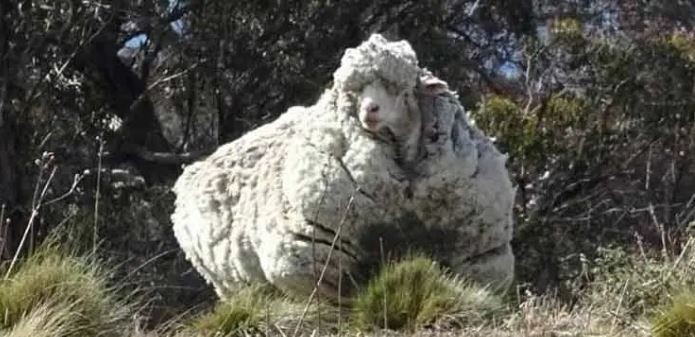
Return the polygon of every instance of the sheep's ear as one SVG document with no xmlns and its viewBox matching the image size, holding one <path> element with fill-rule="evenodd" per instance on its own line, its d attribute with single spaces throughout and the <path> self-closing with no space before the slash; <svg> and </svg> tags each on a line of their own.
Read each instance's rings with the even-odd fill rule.
<svg viewBox="0 0 695 337">
<path fill-rule="evenodd" d="M 435 77 L 428 77 L 423 79 L 422 83 L 426 93 L 432 95 L 436 95 L 445 92 L 449 90 L 448 85 L 446 82 L 439 79 Z"/>
</svg>

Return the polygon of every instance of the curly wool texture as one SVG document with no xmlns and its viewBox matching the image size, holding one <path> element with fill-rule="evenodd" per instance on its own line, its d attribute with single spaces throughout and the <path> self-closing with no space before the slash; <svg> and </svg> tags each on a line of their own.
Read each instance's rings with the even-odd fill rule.
<svg viewBox="0 0 695 337">
<path fill-rule="evenodd" d="M 428 121 L 421 140 L 422 157 L 414 167 L 402 167 L 395 159 L 397 151 L 394 146 L 369 135 L 357 122 L 355 92 L 377 77 L 401 88 L 416 88 L 418 77 L 426 71 L 419 68 L 414 51 L 406 41 L 390 42 L 376 34 L 356 48 L 348 49 L 334 75 L 334 84 L 313 106 L 291 108 L 274 122 L 267 124 L 220 148 L 206 159 L 186 167 L 173 189 L 177 196 L 172 217 L 175 235 L 186 256 L 205 279 L 212 284 L 220 297 L 224 298 L 243 282 L 269 282 L 289 294 L 304 296 L 311 293 L 322 268 L 327 265 L 318 291 L 330 298 L 335 298 L 340 290 L 346 296 L 379 264 L 382 249 L 390 256 L 413 249 L 425 251 L 456 273 L 486 283 L 504 284 L 512 279 L 514 259 L 510 246 L 512 231 L 512 205 L 515 192 L 505 167 L 506 159 L 482 133 L 469 123 L 455 94 L 448 92 L 440 95 L 420 97 L 419 104 Z"/>
</svg>

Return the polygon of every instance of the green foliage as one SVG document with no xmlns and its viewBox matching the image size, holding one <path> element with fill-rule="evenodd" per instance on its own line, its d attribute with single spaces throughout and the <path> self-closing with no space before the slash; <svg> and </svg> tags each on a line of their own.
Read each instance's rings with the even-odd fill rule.
<svg viewBox="0 0 695 337">
<path fill-rule="evenodd" d="M 692 62 L 695 61 L 695 37 L 691 34 L 687 34 L 678 32 L 674 32 L 666 37 L 664 42 L 678 51 L 688 60 Z"/>
<path fill-rule="evenodd" d="M 672 313 L 676 314 L 684 310 L 678 308 L 687 297 L 688 293 L 681 289 L 691 289 L 695 284 L 695 253 L 693 249 L 694 239 L 690 238 L 681 250 L 676 253 L 664 251 L 659 254 L 642 250 L 629 251 L 622 248 L 599 248 L 599 255 L 588 269 L 585 276 L 591 279 L 587 289 L 582 296 L 581 301 L 585 304 L 591 303 L 593 307 L 601 307 L 625 318 L 629 317 L 634 318 L 654 314 L 658 308 L 664 306 L 669 295 L 674 293 L 678 294 L 670 305 L 677 309 Z"/>
<path fill-rule="evenodd" d="M 506 151 L 514 158 L 518 158 L 525 155 L 528 148 L 534 145 L 537 141 L 535 130 L 536 121 L 533 117 L 523 114 L 520 107 L 510 99 L 497 96 L 493 96 L 473 114 L 476 124 L 490 135 L 501 139 L 506 146 Z"/>
<path fill-rule="evenodd" d="M 582 22 L 575 18 L 569 17 L 566 17 L 554 20 L 550 23 L 550 29 L 553 34 L 558 38 L 570 40 L 575 39 L 581 39 L 583 34 L 582 27 Z"/>
<path fill-rule="evenodd" d="M 90 335 L 79 333 L 83 329 L 80 325 L 80 319 L 73 309 L 76 305 L 63 302 L 53 303 L 49 301 L 36 307 L 25 315 L 13 326 L 1 335 L 5 337 L 52 337 L 75 336 L 88 336 Z"/>
<path fill-rule="evenodd" d="M 653 333 L 655 337 L 683 337 L 695 335 L 695 290 L 690 288 L 682 290 L 672 297 L 670 304 L 657 315 L 653 320 Z"/>
<path fill-rule="evenodd" d="M 280 331 L 284 333 L 293 331 L 301 321 L 301 329 L 314 329 L 318 326 L 334 331 L 337 327 L 333 324 L 338 316 L 339 309 L 328 303 L 312 304 L 305 310 L 306 303 L 288 297 L 269 285 L 255 283 L 242 287 L 222 300 L 210 311 L 197 316 L 187 322 L 187 328 L 180 332 L 201 336 L 246 336 L 256 334 L 263 334 L 267 331 Z"/>
<path fill-rule="evenodd" d="M 515 252 L 526 258 L 519 261 L 517 275 L 522 282 L 529 282 L 538 291 L 557 286 L 562 297 L 575 298 L 571 288 L 582 270 L 581 256 L 592 260 L 601 244 L 631 245 L 636 232 L 651 247 L 661 245 L 661 235 L 654 230 L 654 218 L 663 223 L 667 233 L 683 231 L 692 204 L 688 203 L 695 185 L 692 173 L 695 168 L 692 158 L 695 130 L 695 101 L 691 98 L 695 85 L 695 67 L 687 54 L 692 32 L 678 33 L 663 40 L 649 34 L 639 37 L 599 36 L 582 31 L 582 19 L 558 19 L 556 33 L 544 40 L 528 38 L 525 42 L 522 82 L 518 95 L 496 92 L 471 112 L 473 119 L 488 134 L 496 137 L 498 146 L 510 155 L 509 168 L 519 187 L 515 231 Z M 670 206 L 656 207 L 652 213 L 632 211 L 665 202 Z"/>
<path fill-rule="evenodd" d="M 561 153 L 565 151 L 572 151 L 584 129 L 587 118 L 586 102 L 579 98 L 572 98 L 553 94 L 544 105 L 530 109 L 526 109 L 508 98 L 497 96 L 492 96 L 476 110 L 472 112 L 472 116 L 478 126 L 488 134 L 497 138 L 502 149 L 510 155 L 512 161 L 520 163 L 527 167 L 542 168 L 547 161 L 549 154 Z"/>
<path fill-rule="evenodd" d="M 614 307 L 613 310 L 626 317 L 637 317 L 650 311 L 661 303 L 667 290 L 670 286 L 670 282 L 675 281 L 668 273 L 669 265 L 659 257 L 643 257 L 620 248 L 612 248 L 610 249 L 599 249 L 598 256 L 588 274 L 592 279 L 589 290 L 585 295 L 584 301 Z M 620 303 L 620 307 L 616 307 L 615 303 Z"/>
<path fill-rule="evenodd" d="M 402 329 L 412 330 L 433 325 L 454 325 L 459 326 L 480 324 L 493 315 L 500 312 L 503 307 L 501 299 L 488 290 L 452 277 L 448 275 L 430 260 L 422 257 L 414 257 L 398 263 L 388 264 L 369 282 L 367 286 L 356 298 L 353 310 L 353 322 L 358 329 L 369 330 L 377 328 Z"/>
<path fill-rule="evenodd" d="M 301 319 L 305 328 L 314 329 L 319 326 L 330 331 L 356 332 L 381 328 L 414 330 L 420 328 L 435 326 L 442 327 L 455 327 L 474 326 L 488 322 L 493 315 L 501 313 L 505 308 L 500 297 L 490 290 L 450 276 L 430 260 L 422 257 L 415 257 L 396 263 L 391 263 L 372 279 L 351 303 L 349 314 L 329 303 L 322 303 L 318 309 L 313 303 L 303 318 L 306 303 L 285 297 L 267 286 L 251 285 L 244 287 L 221 302 L 210 312 L 199 316 L 190 322 L 188 331 L 208 336 L 238 336 L 261 333 L 270 328 L 281 327 L 292 330 Z M 384 310 L 384 296 L 386 296 L 386 307 Z M 338 325 L 342 319 L 346 325 Z M 385 313 L 387 324 L 383 325 Z"/>
<path fill-rule="evenodd" d="M 125 324 L 129 311 L 128 304 L 117 299 L 114 290 L 107 285 L 108 275 L 93 259 L 76 257 L 62 251 L 58 245 L 48 242 L 19 265 L 11 274 L 9 278 L 0 281 L 0 328 L 14 331 L 38 324 L 70 326 L 62 336 L 117 336 Z"/>
<path fill-rule="evenodd" d="M 274 316 L 278 309 L 284 307 L 281 296 L 266 286 L 260 285 L 252 285 L 241 289 L 233 296 L 216 305 L 213 310 L 194 319 L 191 323 L 192 327 L 205 336 L 242 336 L 255 333 L 261 333 L 268 322 L 267 318 L 272 310 Z"/>
</svg>

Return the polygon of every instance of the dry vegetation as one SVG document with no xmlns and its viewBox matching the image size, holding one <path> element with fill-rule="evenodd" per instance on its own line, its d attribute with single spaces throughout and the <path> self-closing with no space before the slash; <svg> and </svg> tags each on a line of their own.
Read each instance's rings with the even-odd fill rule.
<svg viewBox="0 0 695 337">
<path fill-rule="evenodd" d="M 266 286 L 253 284 L 243 288 L 232 298 L 203 311 L 185 313 L 156 327 L 146 327 L 140 309 L 145 307 L 146 296 L 116 286 L 120 281 L 103 266 L 108 262 L 74 253 L 51 238 L 0 282 L 0 307 L 3 313 L 0 335 L 10 337 L 30 336 L 75 337 L 98 336 L 131 337 L 236 336 L 265 335 L 289 336 L 332 335 L 456 336 L 642 336 L 671 337 L 690 336 L 695 329 L 695 239 L 689 239 L 678 253 L 666 249 L 662 254 L 650 255 L 638 250 L 631 254 L 619 249 L 603 250 L 597 260 L 588 262 L 587 278 L 592 279 L 583 287 L 574 289 L 576 302 L 568 303 L 550 294 L 500 293 L 454 278 L 425 257 L 417 255 L 386 265 L 357 296 L 353 305 L 340 309 L 334 305 L 289 298 Z"/>
</svg>

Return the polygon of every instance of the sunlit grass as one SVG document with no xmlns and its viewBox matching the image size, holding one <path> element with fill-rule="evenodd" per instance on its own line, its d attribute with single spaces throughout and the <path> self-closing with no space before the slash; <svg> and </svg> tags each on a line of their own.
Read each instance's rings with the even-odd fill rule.
<svg viewBox="0 0 695 337">
<path fill-rule="evenodd" d="M 692 289 L 683 289 L 672 298 L 670 303 L 655 316 L 653 326 L 653 332 L 655 337 L 676 337 L 695 336 L 695 291 Z"/>
<path fill-rule="evenodd" d="M 108 274 L 95 259 L 77 257 L 63 251 L 59 246 L 49 242 L 17 266 L 7 279 L 0 280 L 0 330 L 12 332 L 7 336 L 19 336 L 16 331 L 25 330 L 42 324 L 60 326 L 52 336 L 117 336 L 123 333 L 122 329 L 128 318 L 129 306 L 116 298 L 115 290 L 108 285 Z"/>
<path fill-rule="evenodd" d="M 364 330 L 380 328 L 413 330 L 434 325 L 448 325 L 459 326 L 481 324 L 492 315 L 503 312 L 504 308 L 501 298 L 490 291 L 481 287 L 446 274 L 443 270 L 426 257 L 416 257 L 396 263 L 388 264 L 369 283 L 356 299 L 353 314 L 354 327 Z"/>
</svg>

